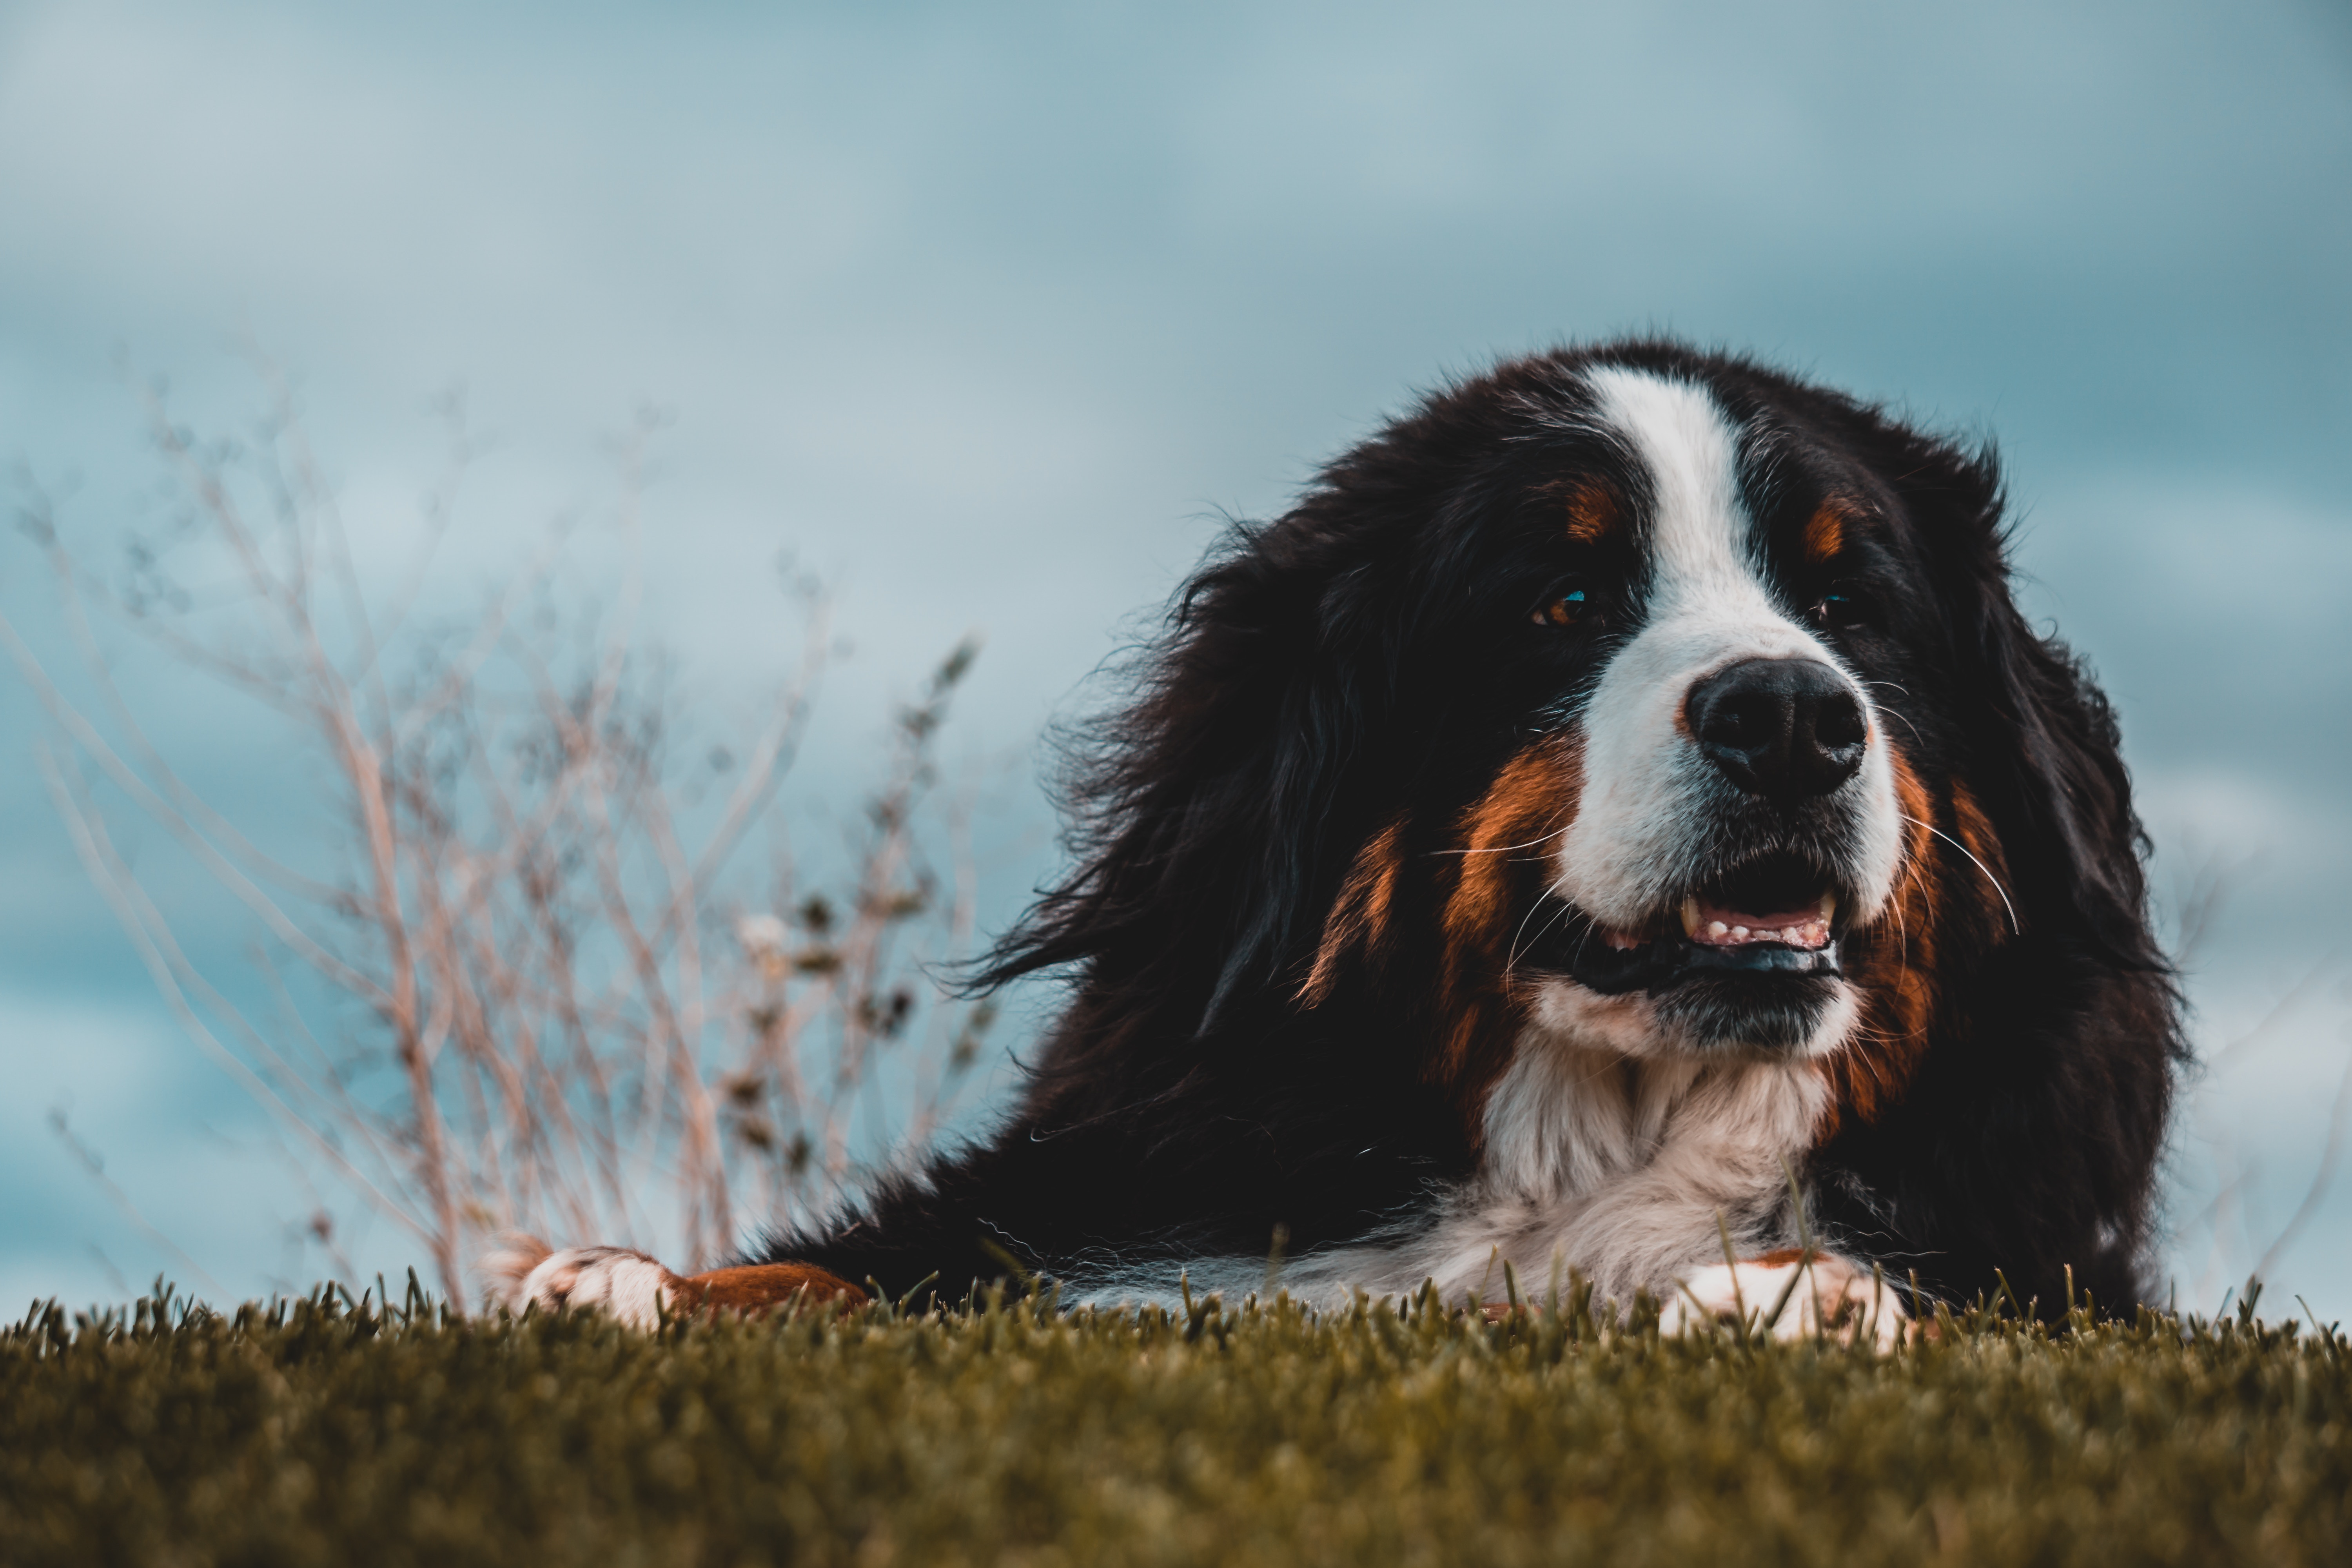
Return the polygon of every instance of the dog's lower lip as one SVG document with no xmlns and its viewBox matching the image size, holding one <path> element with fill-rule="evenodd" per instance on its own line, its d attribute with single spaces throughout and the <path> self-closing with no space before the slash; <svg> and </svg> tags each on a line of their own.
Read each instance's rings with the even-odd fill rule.
<svg viewBox="0 0 2352 1568">
<path fill-rule="evenodd" d="M 1702 977 L 1748 978 L 1762 983 L 1841 975 L 1838 931 L 1832 922 L 1841 904 L 1836 893 L 1824 891 L 1805 909 L 1742 916 L 1696 894 L 1683 900 L 1678 919 L 1634 931 L 1606 926 L 1587 917 L 1559 922 L 1549 959 L 1538 958 L 1537 965 L 1565 973 L 1581 986 L 1606 994 L 1663 991 Z"/>
<path fill-rule="evenodd" d="M 1833 936 L 1817 946 L 1763 941 L 1711 945 L 1675 938 L 1658 938 L 1626 948 L 1589 942 L 1573 946 L 1559 963 L 1543 965 L 1562 973 L 1582 987 L 1605 994 L 1663 991 L 1702 977 L 1750 977 L 1758 981 L 1833 978 L 1843 973 L 1838 944 Z"/>
</svg>

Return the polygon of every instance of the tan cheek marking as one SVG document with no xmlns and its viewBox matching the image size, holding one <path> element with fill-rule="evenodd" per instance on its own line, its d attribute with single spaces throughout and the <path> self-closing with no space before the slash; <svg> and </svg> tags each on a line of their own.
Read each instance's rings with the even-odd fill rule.
<svg viewBox="0 0 2352 1568">
<path fill-rule="evenodd" d="M 1834 1093 L 1833 1110 L 1817 1137 L 1826 1141 L 1844 1116 L 1873 1121 L 1901 1091 L 1924 1052 L 1938 1001 L 1937 958 L 1955 890 L 1948 888 L 1945 854 L 1926 825 L 1946 816 L 1959 842 L 1990 877 L 1969 868 L 1950 873 L 1968 878 L 1974 891 L 1962 906 L 1989 942 L 1999 943 L 2010 933 L 2008 907 L 1992 879 L 2006 886 L 2010 877 L 1998 835 L 1969 790 L 1955 780 L 1945 812 L 1898 748 L 1890 747 L 1897 792 L 1907 824 L 1904 868 L 1889 914 L 1881 920 L 1874 952 L 1854 977 L 1864 992 L 1863 1022 L 1856 1037 L 1823 1065 Z"/>
<path fill-rule="evenodd" d="M 1548 863 L 1559 837 L 1572 822 L 1581 782 L 1581 742 L 1557 736 L 1529 746 L 1509 760 L 1485 794 L 1465 812 L 1459 825 L 1456 881 L 1445 900 L 1441 918 L 1443 959 L 1441 994 L 1444 1016 L 1431 1076 L 1454 1089 L 1475 1137 L 1477 1101 L 1505 1067 L 1517 1023 L 1517 1001 L 1511 994 L 1507 962 L 1517 914 L 1514 892 L 1526 885 L 1528 862 Z"/>
<path fill-rule="evenodd" d="M 1373 837 L 1359 853 L 1328 916 L 1311 972 L 1298 992 L 1297 1000 L 1318 1006 L 1328 998 L 1348 951 L 1360 943 L 1375 954 L 1385 941 L 1401 865 L 1401 846 L 1405 821 L 1402 816 Z"/>
<path fill-rule="evenodd" d="M 1874 925 L 1868 956 L 1853 969 L 1853 981 L 1862 994 L 1862 1016 L 1853 1038 L 1822 1063 L 1821 1069 L 1832 1089 L 1832 1109 L 1816 1132 L 1816 1142 L 1826 1141 L 1849 1116 L 1867 1124 L 1900 1094 L 1925 1049 L 1937 1002 L 1936 959 L 1946 894 L 1933 836 L 1927 826 L 1938 816 L 1935 799 L 1898 745 L 1889 742 L 1889 756 L 1900 808 L 1907 818 L 1904 860 L 1890 906 Z"/>
<path fill-rule="evenodd" d="M 1476 943 L 1506 911 L 1515 879 L 1513 857 L 1538 858 L 1549 852 L 1550 841 L 1571 824 L 1580 779 L 1580 750 L 1549 739 L 1521 751 L 1507 763 L 1491 786 L 1464 815 L 1458 834 L 1462 864 L 1456 884 L 1445 905 L 1444 928 L 1451 947 Z"/>
<path fill-rule="evenodd" d="M 1978 907 L 1995 945 L 2011 934 L 2010 906 L 2001 890 L 2012 882 L 2000 837 L 1970 791 L 1957 782 L 1953 784 L 1951 804 L 1956 836 L 1982 866 L 1986 874 L 1975 877 Z"/>
</svg>

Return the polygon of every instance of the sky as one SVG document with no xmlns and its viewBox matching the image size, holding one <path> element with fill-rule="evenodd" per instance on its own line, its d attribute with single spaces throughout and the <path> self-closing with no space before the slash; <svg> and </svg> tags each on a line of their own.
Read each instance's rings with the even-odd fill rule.
<svg viewBox="0 0 2352 1568">
<path fill-rule="evenodd" d="M 609 440 L 646 406 L 668 421 L 646 506 L 648 623 L 717 691 L 788 659 L 774 584 L 780 552 L 824 574 L 849 643 L 803 773 L 813 799 L 853 778 L 881 708 L 967 631 L 985 638 L 952 744 L 1003 763 L 1006 843 L 984 896 L 999 922 L 1051 860 L 1039 731 L 1087 707 L 1101 661 L 1133 637 L 1230 516 L 1273 516 L 1320 463 L 1444 377 L 1566 340 L 1655 329 L 1758 353 L 1947 427 L 1998 437 L 2010 471 L 2029 610 L 2089 657 L 2119 707 L 2165 900 L 2218 870 L 2230 895 L 2187 973 L 2208 1069 L 2187 1086 L 2167 1181 L 2180 1300 L 2209 1307 L 2271 1247 L 2320 1172 L 2352 1037 L 2341 888 L 2352 868 L 2352 10 L 2314 0 L 1973 5 L 515 6 L 0 4 L 0 479 L 54 496 L 77 538 L 108 542 L 152 516 L 158 470 L 121 367 L 170 376 L 179 406 L 231 425 L 257 405 L 230 338 L 247 333 L 291 373 L 362 554 L 396 559 L 436 464 L 435 398 L 456 386 L 494 442 L 451 548 L 457 573 L 510 567 L 557 517 L 610 493 Z M 36 1296 L 116 1300 L 162 1268 L 222 1295 L 262 1292 L 310 1266 L 296 1236 L 310 1202 L 241 1091 L 181 1038 L 78 864 L 30 760 L 46 726 L 23 686 L 0 675 L 0 1310 Z M 250 815 L 291 809 L 307 780 L 235 712 L 193 706 L 163 726 L 204 788 Z M 2277 1255 L 2271 1289 L 2352 1318 L 2352 1173 Z M 0 537 L 0 605 L 49 657 L 62 653 L 52 590 L 14 531 Z M 51 1128 L 61 1111 L 104 1181 Z"/>
</svg>

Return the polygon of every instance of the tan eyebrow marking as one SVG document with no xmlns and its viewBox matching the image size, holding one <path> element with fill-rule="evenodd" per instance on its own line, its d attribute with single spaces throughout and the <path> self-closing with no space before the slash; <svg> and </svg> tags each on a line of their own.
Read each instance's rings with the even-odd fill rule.
<svg viewBox="0 0 2352 1568">
<path fill-rule="evenodd" d="M 1807 556 L 1813 561 L 1825 563 L 1834 558 L 1844 547 L 1847 528 L 1862 519 L 1861 510 L 1843 498 L 1832 496 L 1822 500 L 1806 522 L 1802 534 L 1802 544 Z"/>
<path fill-rule="evenodd" d="M 1573 542 L 1590 544 L 1598 542 L 1616 528 L 1622 520 L 1614 496 L 1599 485 L 1587 482 L 1579 484 L 1570 493 L 1568 504 L 1567 537 Z"/>
</svg>

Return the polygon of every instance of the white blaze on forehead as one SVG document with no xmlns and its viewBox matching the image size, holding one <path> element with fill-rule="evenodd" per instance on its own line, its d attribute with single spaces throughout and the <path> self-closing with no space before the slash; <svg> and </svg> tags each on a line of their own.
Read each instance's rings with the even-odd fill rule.
<svg viewBox="0 0 2352 1568">
<path fill-rule="evenodd" d="M 1750 538 L 1750 521 L 1738 489 L 1737 435 L 1715 399 L 1698 385 L 1612 367 L 1594 372 L 1588 379 L 1599 396 L 1601 416 L 1633 449 L 1649 476 L 1653 492 L 1650 544 L 1653 591 L 1646 628 L 1653 633 L 1680 624 L 1685 637 L 1712 635 L 1728 648 L 1744 638 L 1758 649 L 1740 657 L 1832 657 L 1810 634 L 1786 618 L 1759 578 Z"/>
<path fill-rule="evenodd" d="M 1738 432 L 1703 386 L 1621 367 L 1590 372 L 1599 418 L 1626 445 L 1649 480 L 1649 595 L 1643 622 L 1604 670 L 1585 713 L 1586 764 L 1578 816 L 1559 845 L 1558 890 L 1605 925 L 1632 930 L 1656 920 L 1706 848 L 1712 818 L 1728 788 L 1682 727 L 1682 710 L 1692 685 L 1733 663 L 1748 658 L 1811 658 L 1843 669 L 1836 654 L 1778 605 L 1761 575 L 1748 513 L 1738 491 Z M 1864 916 L 1874 912 L 1891 890 L 1900 848 L 1891 771 L 1866 692 L 1855 688 L 1874 737 L 1850 792 L 1855 814 L 1847 868 Z"/>
</svg>

